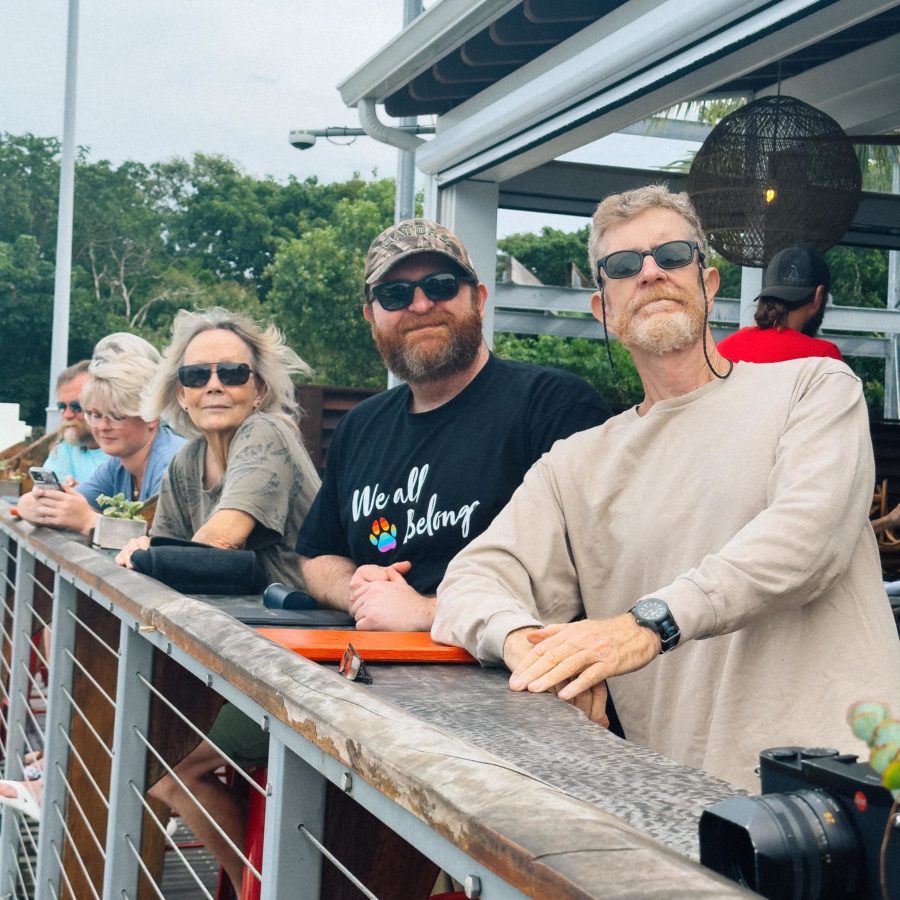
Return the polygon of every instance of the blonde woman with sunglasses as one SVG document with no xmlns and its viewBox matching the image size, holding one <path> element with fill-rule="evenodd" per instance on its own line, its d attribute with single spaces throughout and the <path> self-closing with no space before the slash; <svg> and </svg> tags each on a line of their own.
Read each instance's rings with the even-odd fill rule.
<svg viewBox="0 0 900 900">
<path fill-rule="evenodd" d="M 292 373 L 309 373 L 309 368 L 285 343 L 275 327 L 264 330 L 245 317 L 220 308 L 178 313 L 173 324 L 173 337 L 143 408 L 147 416 L 162 416 L 192 440 L 176 455 L 164 480 L 151 535 L 190 540 L 220 548 L 253 550 L 267 580 L 302 586 L 295 546 L 297 534 L 319 487 L 319 477 L 300 437 Z M 238 798 L 214 773 L 225 761 L 219 750 L 246 767 L 267 760 L 267 734 L 233 706 L 225 704 L 208 736 L 173 768 L 177 776 L 165 775 L 149 791 L 176 812 L 223 866 L 237 892 L 241 889 L 242 863 L 232 846 L 243 846 L 245 816 Z M 148 537 L 134 540 L 116 557 L 119 564 L 131 567 L 131 554 L 150 545 Z M 197 798 L 207 814 L 200 810 L 193 798 Z"/>
</svg>

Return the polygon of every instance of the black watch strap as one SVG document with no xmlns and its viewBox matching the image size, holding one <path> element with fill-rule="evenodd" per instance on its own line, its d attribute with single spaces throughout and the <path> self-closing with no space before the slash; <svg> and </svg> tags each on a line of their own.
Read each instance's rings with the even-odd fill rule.
<svg viewBox="0 0 900 900">
<path fill-rule="evenodd" d="M 667 604 L 662 599 L 650 597 L 639 601 L 630 611 L 639 625 L 650 628 L 660 636 L 661 644 L 661 653 L 665 653 L 675 648 L 680 640 L 681 632 Z"/>
</svg>

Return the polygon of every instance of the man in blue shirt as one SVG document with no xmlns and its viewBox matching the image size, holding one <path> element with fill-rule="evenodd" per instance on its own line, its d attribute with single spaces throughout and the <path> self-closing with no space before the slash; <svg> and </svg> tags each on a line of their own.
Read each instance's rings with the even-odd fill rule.
<svg viewBox="0 0 900 900">
<path fill-rule="evenodd" d="M 108 457 L 99 447 L 85 419 L 80 402 L 80 394 L 88 378 L 89 360 L 83 360 L 63 370 L 57 378 L 58 407 L 61 414 L 62 422 L 59 431 L 60 441 L 51 449 L 44 466 L 53 471 L 62 483 L 69 477 L 76 482 L 86 481 Z"/>
</svg>

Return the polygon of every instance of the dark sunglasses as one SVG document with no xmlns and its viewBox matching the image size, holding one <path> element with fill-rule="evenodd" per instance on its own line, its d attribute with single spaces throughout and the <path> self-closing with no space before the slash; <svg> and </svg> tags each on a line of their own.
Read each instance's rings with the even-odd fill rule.
<svg viewBox="0 0 900 900">
<path fill-rule="evenodd" d="M 426 297 L 432 301 L 442 301 L 449 300 L 457 296 L 461 282 L 475 283 L 473 278 L 449 273 L 436 273 L 417 281 L 399 280 L 380 283 L 371 288 L 371 292 L 385 311 L 395 311 L 411 306 L 416 288 L 421 288 Z"/>
<path fill-rule="evenodd" d="M 644 251 L 628 250 L 614 252 L 596 261 L 598 278 L 603 270 L 610 279 L 620 279 L 632 277 L 640 273 L 646 256 L 652 256 L 659 268 L 669 270 L 685 267 L 690 264 L 696 250 L 701 266 L 705 259 L 704 254 L 700 252 L 697 242 L 684 240 L 676 240 L 663 243 L 651 250 Z"/>
<path fill-rule="evenodd" d="M 62 413 L 64 413 L 68 407 L 74 415 L 82 414 L 83 410 L 81 404 L 77 401 L 73 401 L 68 404 L 62 401 L 58 401 L 56 405 L 58 410 Z"/>
<path fill-rule="evenodd" d="M 177 374 L 180 384 L 185 387 L 192 388 L 205 387 L 214 371 L 223 386 L 237 386 L 246 384 L 252 372 L 250 366 L 245 363 L 222 362 L 186 365 L 179 367 Z"/>
</svg>

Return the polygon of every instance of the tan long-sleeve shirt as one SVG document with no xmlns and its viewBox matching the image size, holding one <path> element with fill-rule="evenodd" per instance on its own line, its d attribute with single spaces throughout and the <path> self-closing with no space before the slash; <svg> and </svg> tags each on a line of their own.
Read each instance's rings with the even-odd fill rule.
<svg viewBox="0 0 900 900">
<path fill-rule="evenodd" d="M 490 528 L 452 561 L 440 588 L 433 634 L 437 640 L 464 646 L 485 662 L 498 663 L 508 632 L 524 626 L 568 621 L 582 614 L 599 619 L 621 614 L 647 595 L 665 599 L 683 633 L 679 646 L 639 671 L 611 679 L 609 687 L 628 738 L 686 765 L 698 767 L 754 791 L 759 787 L 753 772 L 760 750 L 779 745 L 829 745 L 848 752 L 865 752 L 843 720 L 848 706 L 858 699 L 886 700 L 900 711 L 900 645 L 882 585 L 876 542 L 867 518 L 875 478 L 867 415 L 859 380 L 841 362 L 807 359 L 769 365 L 737 364 L 728 380 L 714 381 L 684 396 L 656 403 L 643 418 L 632 410 L 555 445 L 530 471 L 521 487 Z"/>
</svg>

